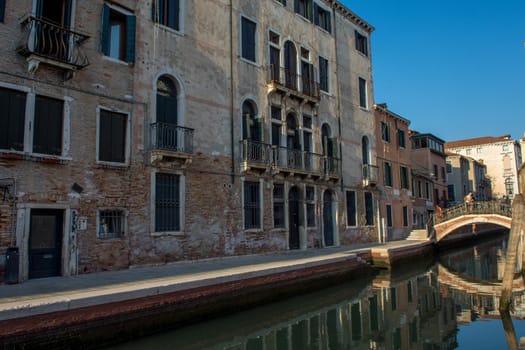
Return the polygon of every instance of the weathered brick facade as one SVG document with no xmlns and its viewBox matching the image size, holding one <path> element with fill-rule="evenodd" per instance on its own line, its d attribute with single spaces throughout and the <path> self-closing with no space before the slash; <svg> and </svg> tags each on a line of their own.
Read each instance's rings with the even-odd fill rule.
<svg viewBox="0 0 525 350">
<path fill-rule="evenodd" d="M 0 183 L 10 195 L 0 198 L 0 253 L 12 246 L 20 248 L 20 281 L 37 276 L 34 259 L 58 258 L 58 265 L 44 273 L 66 275 L 127 268 L 131 266 L 290 249 L 317 249 L 330 245 L 344 245 L 378 240 L 377 216 L 365 226 L 364 192 L 372 192 L 374 215 L 377 215 L 378 193 L 363 182 L 362 138 L 369 138 L 369 160 L 375 163 L 375 138 L 370 43 L 373 28 L 337 1 L 317 0 L 308 13 L 296 14 L 292 0 L 285 7 L 275 0 L 253 1 L 227 0 L 179 1 L 178 23 L 162 25 L 164 17 L 152 20 L 152 6 L 158 10 L 159 2 L 127 0 L 107 1 L 64 1 L 64 26 L 89 38 L 81 39 L 55 25 L 61 34 L 52 40 L 64 40 L 69 54 L 58 54 L 37 40 L 47 27 L 30 27 L 30 23 L 42 23 L 34 1 L 6 1 L 5 23 L 0 23 L 0 36 L 5 40 L 1 48 L 0 87 L 4 94 L 18 94 L 25 102 L 22 145 L 10 148 L 11 136 L 0 142 Z M 42 97 L 58 100 L 62 105 L 61 147 L 58 153 L 36 152 L 37 132 L 44 134 L 42 126 L 34 126 L 36 101 Z M 177 140 L 168 151 L 159 145 L 161 79 L 171 82 L 176 95 L 169 98 L 174 107 L 167 112 L 178 119 L 167 131 L 177 133 Z M 114 142 L 115 132 L 108 137 L 102 120 L 107 115 L 123 117 L 123 161 L 103 161 L 101 142 Z M 111 36 L 109 25 L 117 21 L 127 36 L 119 39 L 127 54 L 106 49 L 104 36 Z M 275 228 L 274 187 L 283 184 L 283 222 Z M 177 193 L 166 200 L 156 181 L 163 173 L 176 182 Z M 348 225 L 346 197 L 348 191 L 356 192 L 356 224 Z M 270 66 L 269 50 L 272 45 L 279 51 L 280 76 L 269 78 Z M 52 232 L 59 241 L 52 252 L 38 252 L 37 246 Z M 259 183 L 253 209 L 248 204 L 245 182 Z M 89 61 L 87 67 L 72 61 L 73 53 L 79 46 Z M 157 229 L 159 220 L 171 220 L 171 214 L 178 217 L 172 229 Z M 111 224 L 117 227 L 117 234 L 104 238 L 107 211 Z M 258 139 L 246 136 L 250 123 L 260 125 Z M 247 104 L 255 107 L 251 120 L 244 119 Z M 163 204 L 175 209 L 168 215 L 159 213 Z M 261 145 L 256 157 L 246 145 Z M 247 34 L 245 26 L 255 27 L 252 38 Z M 253 39 L 253 57 L 245 53 Z M 19 20 L 28 14 L 34 15 L 21 25 Z M 280 117 L 271 114 L 278 107 Z M 321 77 L 323 91 L 317 89 Z"/>
</svg>

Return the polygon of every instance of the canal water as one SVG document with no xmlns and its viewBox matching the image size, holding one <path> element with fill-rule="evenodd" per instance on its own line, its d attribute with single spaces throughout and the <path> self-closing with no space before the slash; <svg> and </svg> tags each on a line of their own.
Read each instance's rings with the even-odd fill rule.
<svg viewBox="0 0 525 350">
<path fill-rule="evenodd" d="M 296 350 L 383 349 L 387 350 L 410 349 L 434 350 L 463 349 L 508 349 L 507 336 L 525 338 L 525 288 L 522 277 L 516 277 L 514 284 L 512 319 L 514 334 L 505 333 L 498 309 L 501 284 L 504 267 L 507 236 L 462 249 L 442 252 L 436 262 L 425 264 L 418 264 L 391 272 L 381 271 L 375 276 L 343 282 L 339 286 L 310 293 L 271 304 L 141 339 L 110 348 L 132 350 L 145 349 L 213 350 Z"/>
</svg>

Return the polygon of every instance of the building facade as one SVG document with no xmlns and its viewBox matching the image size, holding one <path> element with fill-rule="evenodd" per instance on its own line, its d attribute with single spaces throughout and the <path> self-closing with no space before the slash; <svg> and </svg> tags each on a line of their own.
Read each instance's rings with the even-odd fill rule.
<svg viewBox="0 0 525 350">
<path fill-rule="evenodd" d="M 396 114 L 388 109 L 386 104 L 375 105 L 377 163 L 380 169 L 379 185 L 378 186 L 381 193 L 380 208 L 380 215 L 383 219 L 382 226 L 385 240 L 393 240 L 404 239 L 410 234 L 412 226 L 412 207 L 411 174 L 411 144 L 408 139 L 410 121 Z"/>
<path fill-rule="evenodd" d="M 446 163 L 444 147 L 444 141 L 434 135 L 427 133 L 423 134 L 413 130 L 410 130 L 412 173 L 412 191 L 414 200 L 413 205 L 413 224 L 414 228 L 425 228 L 427 223 L 437 206 L 443 208 L 447 206 L 447 190 Z"/>
<path fill-rule="evenodd" d="M 490 181 L 486 176 L 486 165 L 472 158 L 463 156 L 459 154 L 446 153 L 447 169 L 448 199 L 449 204 L 461 204 L 469 192 L 472 192 L 476 200 L 486 200 L 492 197 Z"/>
<path fill-rule="evenodd" d="M 0 23 L 0 34 L 5 40 L 0 68 L 0 102 L 5 112 L 0 118 L 0 188 L 4 195 L 0 203 L 0 249 L 19 248 L 19 280 L 128 268 L 137 265 L 293 249 L 308 249 L 379 240 L 378 200 L 370 41 L 372 27 L 336 0 L 259 1 L 213 0 L 93 1 L 1 1 L 4 11 Z"/>
<path fill-rule="evenodd" d="M 447 152 L 459 154 L 463 156 L 470 157 L 486 165 L 487 177 L 491 184 L 491 195 L 495 198 L 500 198 L 504 196 L 512 198 L 519 188 L 518 171 L 522 163 L 521 149 L 520 143 L 510 138 L 510 134 L 497 137 L 484 137 L 448 142 L 445 145 Z"/>
</svg>

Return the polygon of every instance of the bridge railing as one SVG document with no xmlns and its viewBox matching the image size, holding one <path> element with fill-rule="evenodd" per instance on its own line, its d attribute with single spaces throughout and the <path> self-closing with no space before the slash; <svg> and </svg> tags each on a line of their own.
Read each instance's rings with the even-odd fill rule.
<svg viewBox="0 0 525 350">
<path fill-rule="evenodd" d="M 512 208 L 510 204 L 505 203 L 498 201 L 476 201 L 472 203 L 464 203 L 445 209 L 440 213 L 438 212 L 433 214 L 433 224 L 435 225 L 452 219 L 460 216 L 467 215 L 492 214 L 505 216 L 508 217 L 512 217 Z"/>
</svg>

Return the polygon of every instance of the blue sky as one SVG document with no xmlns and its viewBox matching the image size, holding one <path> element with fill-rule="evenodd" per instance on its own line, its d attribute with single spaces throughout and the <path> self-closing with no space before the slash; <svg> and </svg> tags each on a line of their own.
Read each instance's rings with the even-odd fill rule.
<svg viewBox="0 0 525 350">
<path fill-rule="evenodd" d="M 371 40 L 375 103 L 386 102 L 390 110 L 410 120 L 412 128 L 421 132 L 430 132 L 447 141 L 486 136 L 498 136 L 510 133 L 515 140 L 524 136 L 525 124 L 525 0 L 341 0 L 347 7 L 375 27 Z"/>
</svg>

